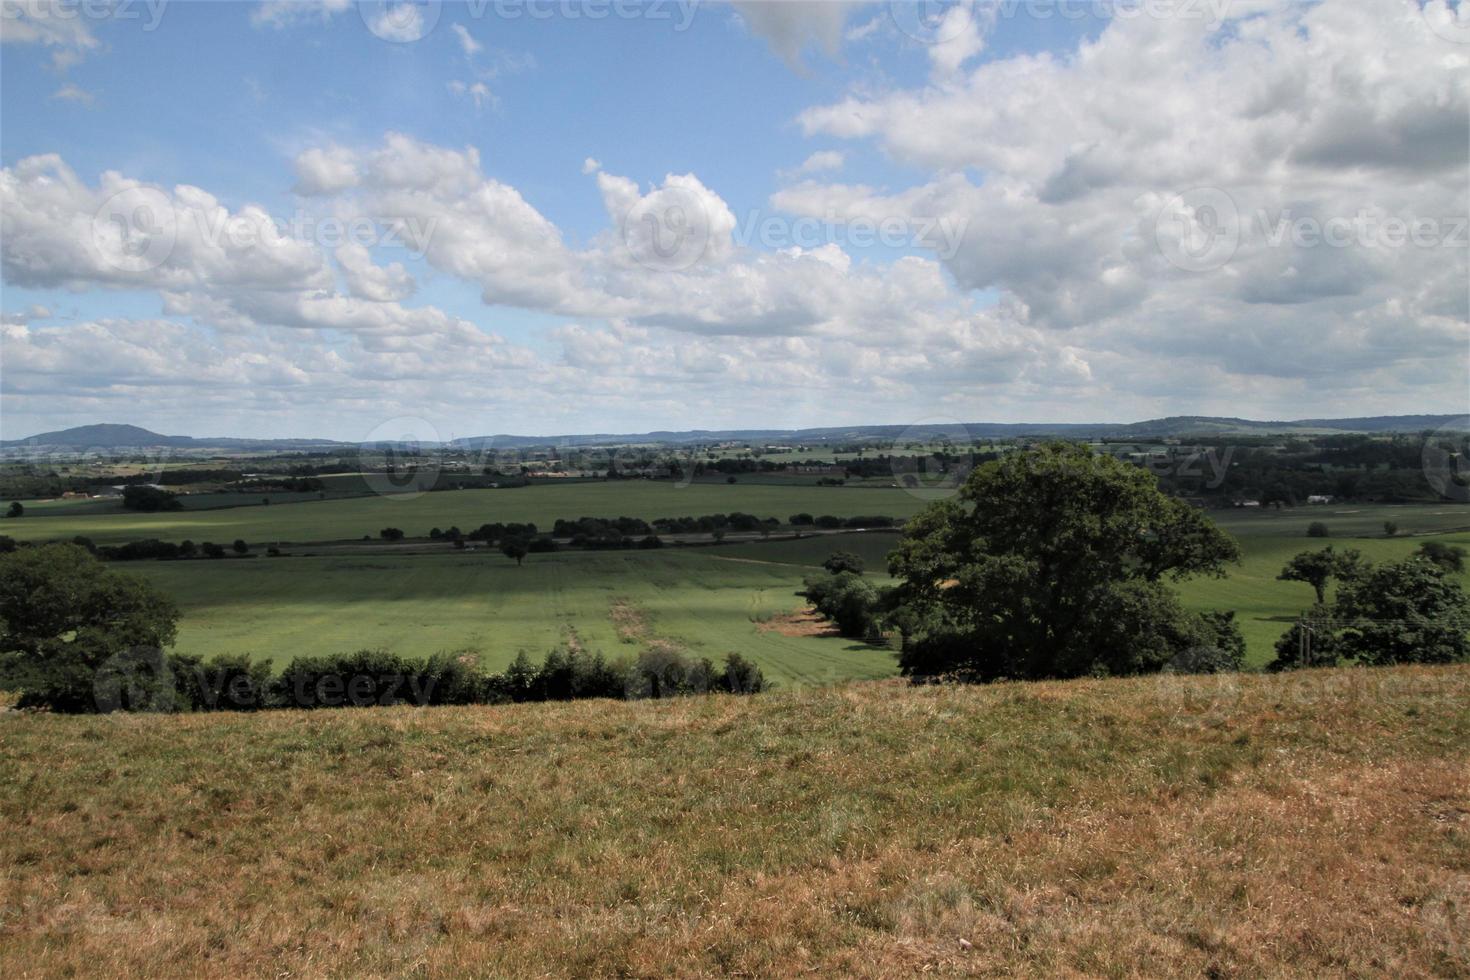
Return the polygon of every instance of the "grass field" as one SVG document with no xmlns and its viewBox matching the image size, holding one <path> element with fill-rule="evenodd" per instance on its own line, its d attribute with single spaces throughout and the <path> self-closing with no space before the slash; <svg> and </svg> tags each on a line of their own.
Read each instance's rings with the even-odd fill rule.
<svg viewBox="0 0 1470 980">
<path fill-rule="evenodd" d="M 889 488 L 818 487 L 814 485 L 694 484 L 682 487 L 671 482 L 638 480 L 531 486 L 513 489 L 444 491 L 413 496 L 370 496 L 307 502 L 150 514 L 129 512 L 114 504 L 103 511 L 92 500 L 28 504 L 26 517 L 0 522 L 0 532 L 21 540 L 67 539 L 81 534 L 101 543 L 116 543 L 143 538 L 226 542 L 241 538 L 253 544 L 359 539 L 386 526 L 398 527 L 411 536 L 425 536 L 432 527 L 458 526 L 466 532 L 490 522 L 533 522 L 548 529 L 557 518 L 630 516 L 646 519 L 693 516 L 738 511 L 784 520 L 796 512 L 841 516 L 880 515 L 904 518 L 914 514 L 925 502 L 902 490 Z"/>
<path fill-rule="evenodd" d="M 491 549 L 467 553 L 338 555 L 203 563 L 135 563 L 119 567 L 152 579 L 178 600 L 184 612 L 178 649 L 199 654 L 246 652 L 284 662 L 297 655 L 379 646 L 414 656 L 474 648 L 496 669 L 524 650 L 536 657 L 569 637 L 611 655 L 637 652 L 638 642 L 618 638 L 611 610 L 616 601 L 642 611 L 660 633 L 700 655 L 747 654 L 772 678 L 787 685 L 883 676 L 897 669 L 893 655 L 832 637 L 790 636 L 763 627 L 762 621 L 796 607 L 800 580 L 836 549 L 857 552 L 880 579 L 896 535 L 872 533 L 646 552 L 535 554 L 519 569 Z M 60 503 L 0 526 L 15 537 L 48 538 L 84 533 L 102 542 L 148 537 L 262 541 L 265 530 L 283 539 L 355 538 L 389 524 L 421 536 L 433 526 L 471 528 L 490 520 L 533 520 L 547 528 L 556 517 L 694 515 L 735 510 L 782 518 L 799 511 L 844 515 L 913 513 L 923 502 L 899 490 L 697 484 L 683 489 L 668 483 L 629 481 L 433 493 L 406 500 L 372 497 L 155 515 L 90 512 Z M 1374 561 L 1406 556 L 1429 535 L 1470 549 L 1470 506 L 1366 505 L 1273 511 L 1229 510 L 1211 515 L 1241 542 L 1244 558 L 1223 580 L 1197 579 L 1180 586 L 1185 603 L 1195 609 L 1234 609 L 1247 640 L 1249 664 L 1259 666 L 1273 658 L 1273 644 L 1313 599 L 1308 585 L 1275 580 L 1283 564 L 1298 551 L 1326 546 L 1358 548 Z M 1331 538 L 1308 538 L 1305 529 L 1315 519 L 1328 524 Z M 1384 520 L 1399 524 L 1399 537 L 1384 537 Z"/>
<path fill-rule="evenodd" d="M 727 652 L 738 652 L 757 662 L 768 679 L 789 685 L 886 676 L 897 670 L 894 653 L 836 637 L 788 636 L 767 627 L 766 621 L 803 605 L 796 595 L 805 568 L 729 559 L 721 548 L 650 551 L 535 554 L 520 568 L 493 550 L 431 554 L 259 559 L 213 563 L 149 562 L 125 566 L 178 598 L 184 610 L 177 649 L 200 654 L 245 652 L 283 662 L 299 655 L 377 646 L 414 657 L 461 649 L 478 649 L 487 665 L 499 670 L 524 649 L 537 661 L 551 648 L 569 639 L 612 656 L 637 654 L 646 640 L 661 639 L 718 662 Z M 614 611 L 636 613 L 648 635 L 619 635 Z"/>
<path fill-rule="evenodd" d="M 746 698 L 715 696 L 667 702 L 584 702 L 480 708 L 346 710 L 239 716 L 0 716 L 0 877 L 0 975 L 33 976 L 892 976 L 909 974 L 1071 976 L 1467 976 L 1470 965 L 1470 667 L 923 688 L 881 681 Z"/>
</svg>

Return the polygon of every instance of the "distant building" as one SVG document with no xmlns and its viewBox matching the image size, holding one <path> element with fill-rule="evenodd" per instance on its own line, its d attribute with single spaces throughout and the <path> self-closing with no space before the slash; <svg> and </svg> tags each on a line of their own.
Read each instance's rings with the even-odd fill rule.
<svg viewBox="0 0 1470 980">
<path fill-rule="evenodd" d="M 1236 506 L 1252 508 L 1259 508 L 1262 503 L 1258 500 L 1241 500 L 1236 503 Z"/>
<path fill-rule="evenodd" d="M 1309 495 L 1306 502 L 1310 505 L 1323 505 L 1332 503 L 1333 497 L 1329 495 Z"/>
</svg>

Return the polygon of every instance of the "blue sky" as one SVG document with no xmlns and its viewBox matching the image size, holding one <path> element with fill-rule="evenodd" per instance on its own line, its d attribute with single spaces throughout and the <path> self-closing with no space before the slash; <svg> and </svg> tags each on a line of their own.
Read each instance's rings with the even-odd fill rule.
<svg viewBox="0 0 1470 980">
<path fill-rule="evenodd" d="M 1272 416 L 1465 409 L 1465 255 L 1448 226 L 1466 210 L 1463 152 L 1466 52 L 1458 7 L 1446 3 L 1136 4 L 1117 16 L 1059 17 L 1055 4 L 650 3 L 621 18 L 596 1 L 547 4 L 420 3 L 407 40 L 385 40 L 369 28 L 398 4 L 119 3 L 108 18 L 89 18 L 62 0 L 6 0 L 0 64 L 0 161 L 7 173 L 0 418 L 4 436 L 106 419 L 182 432 L 353 437 L 388 418 L 413 417 L 456 434 L 964 419 L 1117 420 L 1191 412 Z M 80 231 L 118 189 L 154 192 L 179 219 L 262 213 L 286 230 L 333 214 L 388 222 L 405 212 L 436 217 L 437 249 L 375 245 L 360 259 L 312 237 L 248 250 L 179 245 L 158 268 L 118 271 Z M 1347 220 L 1366 209 L 1380 221 L 1429 215 L 1442 223 L 1436 245 L 1392 253 L 1365 239 L 1344 248 L 1272 244 L 1252 216 Z M 680 215 L 679 201 L 705 216 L 710 245 L 690 267 L 651 269 L 629 235 L 628 217 Z M 1196 269 L 1160 237 L 1182 207 L 1184 239 L 1205 227 L 1197 198 L 1222 193 L 1236 222 L 1229 256 Z M 906 228 L 874 245 L 852 230 L 867 220 Z M 323 183 L 310 154 L 327 154 L 351 176 Z M 1396 154 L 1368 148 L 1415 132 Z M 956 234 L 936 244 L 934 221 Z"/>
</svg>

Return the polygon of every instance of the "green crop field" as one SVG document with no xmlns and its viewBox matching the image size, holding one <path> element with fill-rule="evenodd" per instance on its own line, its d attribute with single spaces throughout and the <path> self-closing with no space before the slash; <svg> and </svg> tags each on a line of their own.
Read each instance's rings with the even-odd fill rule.
<svg viewBox="0 0 1470 980">
<path fill-rule="evenodd" d="M 788 636 L 768 627 L 767 620 L 803 605 L 796 595 L 804 568 L 722 558 L 723 549 L 702 548 L 645 552 L 566 552 L 532 555 L 521 568 L 491 549 L 430 554 L 256 559 L 218 562 L 145 562 L 127 566 L 178 599 L 184 611 L 177 649 L 203 655 L 240 651 L 282 662 L 299 655 L 377 646 L 413 656 L 465 649 L 478 650 L 488 665 L 501 669 L 522 649 L 537 660 L 556 644 L 571 641 L 612 656 L 637 654 L 647 640 L 660 639 L 717 661 L 731 651 L 755 660 L 769 679 L 789 685 L 886 676 L 896 672 L 894 653 L 837 637 Z M 614 622 L 621 617 L 638 625 L 620 635 Z"/>
<path fill-rule="evenodd" d="M 400 527 L 410 536 L 425 536 L 432 527 L 458 526 L 466 531 L 491 522 L 533 522 L 548 529 L 557 518 L 630 516 L 646 519 L 696 516 L 737 511 L 784 520 L 793 513 L 829 514 L 841 517 L 865 515 L 910 516 L 923 506 L 921 498 L 894 488 L 819 487 L 814 485 L 692 484 L 637 480 L 530 486 L 516 489 L 444 491 L 413 496 L 372 496 L 206 510 L 145 514 L 123 510 L 120 505 L 101 509 L 94 500 L 28 503 L 26 517 L 0 522 L 0 532 L 21 540 L 67 539 L 82 534 L 99 543 L 118 543 L 141 538 L 228 542 L 240 537 L 253 544 L 359 539 L 386 526 Z"/>
<path fill-rule="evenodd" d="M 501 667 L 522 649 L 536 657 L 568 638 L 613 655 L 640 649 L 614 630 L 614 604 L 637 610 L 657 635 L 715 660 L 732 650 L 753 658 L 771 679 L 790 684 L 882 676 L 897 669 L 893 654 L 832 637 L 788 636 L 767 627 L 763 621 L 801 606 L 794 590 L 834 550 L 854 551 L 880 579 L 897 534 L 873 532 L 645 552 L 572 552 L 533 556 L 519 569 L 493 549 L 422 554 L 372 552 L 211 562 L 140 562 L 119 567 L 153 580 L 178 600 L 184 612 L 178 649 L 195 653 L 246 652 L 280 661 L 299 655 L 377 646 L 414 656 L 459 649 L 477 649 L 490 666 Z M 923 503 L 900 490 L 712 484 L 679 487 L 668 483 L 629 481 L 441 492 L 405 499 L 370 497 L 149 515 L 96 508 L 96 502 L 38 504 L 0 529 L 18 538 L 44 539 L 83 534 L 105 543 L 150 536 L 201 541 L 351 540 L 390 525 L 421 536 L 433 526 L 471 528 L 488 521 L 533 521 L 546 528 L 559 516 L 683 516 L 737 510 L 784 519 L 792 512 L 909 515 Z M 1243 560 L 1223 579 L 1196 579 L 1179 586 L 1189 608 L 1236 610 L 1253 666 L 1271 660 L 1275 641 L 1313 600 L 1309 586 L 1275 579 L 1283 563 L 1298 551 L 1332 545 L 1357 548 L 1375 561 L 1407 555 L 1429 536 L 1470 549 L 1470 506 L 1365 506 L 1230 511 L 1211 515 L 1242 544 Z M 1317 519 L 1329 525 L 1328 539 L 1306 537 L 1307 525 Z M 1384 520 L 1399 524 L 1398 537 L 1384 537 Z"/>
</svg>

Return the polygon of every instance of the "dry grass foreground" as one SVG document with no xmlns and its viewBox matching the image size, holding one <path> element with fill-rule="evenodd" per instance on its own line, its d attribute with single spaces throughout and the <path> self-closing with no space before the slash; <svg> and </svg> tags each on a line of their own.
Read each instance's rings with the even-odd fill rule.
<svg viewBox="0 0 1470 980">
<path fill-rule="evenodd" d="M 1327 671 L 1302 676 L 1135 680 L 915 689 L 891 681 L 759 697 L 475 708 L 347 710 L 243 716 L 68 718 L 0 715 L 1 976 L 191 976 L 820 975 L 888 976 L 906 974 L 1467 976 L 1470 964 L 1470 668 Z"/>
</svg>

